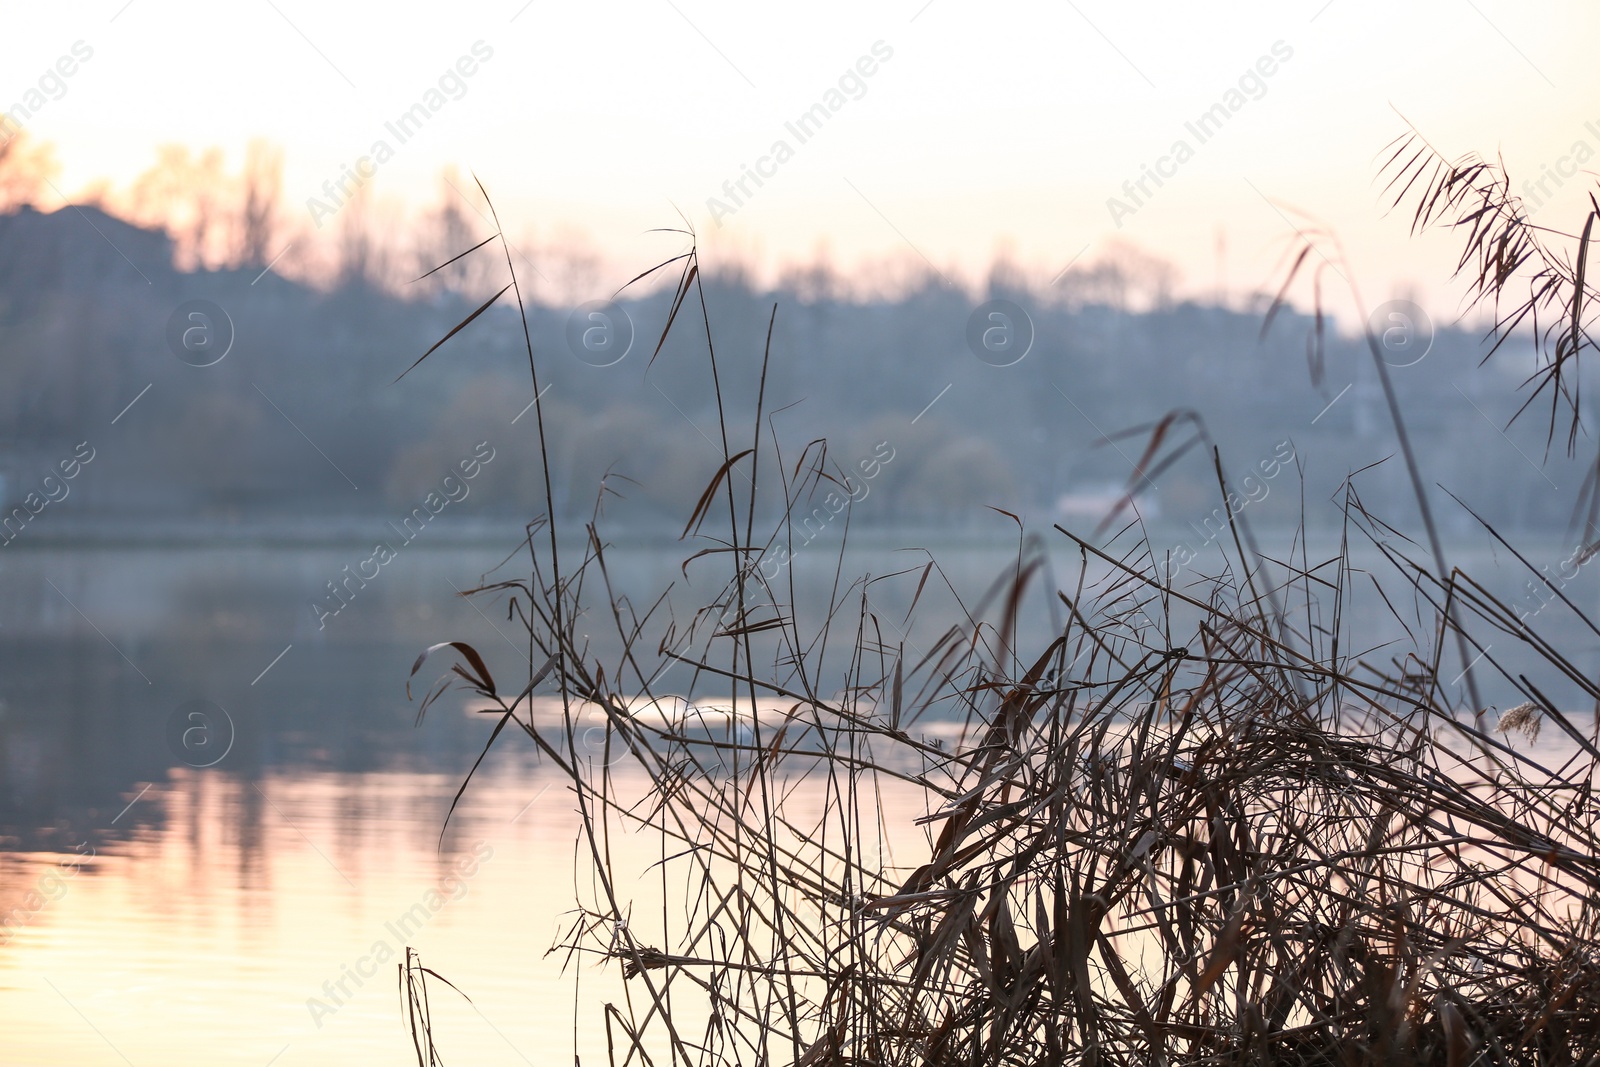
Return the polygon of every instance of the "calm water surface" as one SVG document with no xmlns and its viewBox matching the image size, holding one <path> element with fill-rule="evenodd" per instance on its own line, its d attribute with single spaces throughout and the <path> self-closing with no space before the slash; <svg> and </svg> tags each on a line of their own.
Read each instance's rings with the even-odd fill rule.
<svg viewBox="0 0 1600 1067">
<path fill-rule="evenodd" d="M 412 1062 L 394 970 L 408 945 L 473 999 L 437 991 L 432 999 L 440 1050 L 455 1063 L 508 1064 L 571 1062 L 575 1042 L 590 1062 L 604 1062 L 598 1005 L 623 996 L 617 970 L 547 954 L 581 887 L 572 873 L 578 826 L 564 783 L 518 736 L 504 738 L 440 838 L 450 801 L 489 733 L 457 696 L 442 700 L 419 727 L 402 683 L 419 649 L 442 639 L 472 640 L 507 681 L 527 670 L 526 651 L 501 610 L 455 597 L 508 554 L 507 545 L 412 550 L 318 629 L 310 598 L 364 554 L 354 545 L 292 548 L 32 548 L 0 557 L 0 924 L 0 1048 L 0 1064 L 299 1065 Z M 173 718 L 196 706 L 222 713 L 216 765 L 197 769 L 172 747 Z M 679 581 L 683 547 L 618 553 L 614 577 L 639 593 Z M 950 570 L 978 590 L 1006 561 L 1005 549 L 956 552 Z M 641 866 L 656 856 L 654 839 L 613 842 Z M 826 588 L 833 564 L 820 556 L 798 577 Z M 1573 639 L 1583 669 L 1600 668 L 1593 641 Z M 1568 592 L 1594 603 L 1593 575 L 1583 574 Z M 872 567 L 921 566 L 903 558 Z"/>
<path fill-rule="evenodd" d="M 0 924 L 0 1064 L 318 1065 L 413 1062 L 394 970 L 408 945 L 473 999 L 434 992 L 435 1029 L 444 1055 L 479 1064 L 570 1062 L 575 1043 L 601 1063 L 604 1039 L 588 1027 L 603 1000 L 623 996 L 616 970 L 547 955 L 578 895 L 573 863 L 579 825 L 564 781 L 518 736 L 505 736 L 440 838 L 452 798 L 487 738 L 490 726 L 451 693 L 418 725 L 403 683 L 419 650 L 441 639 L 473 641 L 506 684 L 528 670 L 525 642 L 490 603 L 476 607 L 457 596 L 508 555 L 507 545 L 411 550 L 319 628 L 310 600 L 365 554 L 355 545 L 306 548 L 200 547 L 33 549 L 0 557 Z M 639 590 L 683 583 L 681 547 L 618 553 L 612 577 Z M 172 743 L 193 708 L 204 709 L 215 765 Z M 574 1037 L 574 995 L 582 992 L 584 1025 Z M 657 857 L 655 841 L 640 841 L 640 867 Z M 807 568 L 832 576 L 822 556 Z M 624 862 L 632 843 L 613 842 Z"/>
</svg>

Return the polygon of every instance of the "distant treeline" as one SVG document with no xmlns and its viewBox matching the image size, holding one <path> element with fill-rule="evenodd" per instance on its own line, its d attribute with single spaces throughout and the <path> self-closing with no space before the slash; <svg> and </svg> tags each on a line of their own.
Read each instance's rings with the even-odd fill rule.
<svg viewBox="0 0 1600 1067">
<path fill-rule="evenodd" d="M 1333 339 L 1324 367 L 1307 367 L 1308 317 L 1281 314 L 1263 339 L 1261 312 L 1175 302 L 1159 294 L 1135 311 L 1124 296 L 1134 278 L 1098 274 L 1043 288 L 997 267 L 982 294 L 958 291 L 932 272 L 894 297 L 862 300 L 817 274 L 795 273 L 769 292 L 734 271 L 707 281 L 720 379 L 713 383 L 703 343 L 681 327 L 651 360 L 671 302 L 668 288 L 623 292 L 602 321 L 537 298 L 527 312 L 540 378 L 558 518 L 587 518 L 600 498 L 616 523 L 676 533 L 721 460 L 716 385 L 727 403 L 729 431 L 749 440 L 769 319 L 777 305 L 764 405 L 778 446 L 759 476 L 789 476 L 809 441 L 828 439 L 829 461 L 848 471 L 885 441 L 895 454 L 850 520 L 868 524 L 976 521 L 985 505 L 1083 526 L 1132 479 L 1141 508 L 1167 522 L 1202 524 L 1220 502 L 1210 450 L 1199 446 L 1165 470 L 1152 465 L 1191 431 L 1180 423 L 1148 460 L 1149 426 L 1175 408 L 1199 412 L 1228 469 L 1246 473 L 1289 441 L 1307 472 L 1305 501 L 1313 517 L 1350 472 L 1379 463 L 1356 481 L 1367 504 L 1410 509 L 1403 472 L 1383 460 L 1395 450 L 1390 419 L 1361 339 Z M 180 516 L 242 522 L 352 513 L 407 514 L 482 441 L 500 454 L 453 510 L 539 515 L 545 507 L 521 325 L 509 296 L 397 383 L 417 357 L 505 283 L 501 253 L 491 247 L 446 270 L 455 283 L 400 289 L 354 269 L 313 288 L 256 265 L 177 267 L 173 238 L 87 205 L 44 213 L 25 206 L 0 216 L 0 490 L 8 512 L 84 442 L 100 456 L 28 535 L 49 537 L 48 517 Z M 1528 469 L 1543 458 L 1544 437 L 1532 420 L 1501 433 L 1518 404 L 1516 355 L 1482 368 L 1483 338 L 1441 327 L 1422 362 L 1391 370 L 1428 475 L 1509 527 L 1565 521 L 1563 500 Z M 1010 300 L 1031 319 L 1032 347 L 1009 367 L 974 354 L 974 310 L 987 299 Z M 178 356 L 184 329 L 198 323 L 232 345 L 217 363 Z M 1280 478 L 1255 508 L 1262 521 L 1294 521 L 1303 495 Z M 584 329 L 617 330 L 605 352 L 581 351 Z M 189 318 L 197 300 L 222 309 L 226 323 Z M 1576 479 L 1556 458 L 1547 469 L 1552 482 Z M 271 250 L 258 240 L 240 265 Z M 631 349 L 614 360 L 631 324 Z"/>
</svg>

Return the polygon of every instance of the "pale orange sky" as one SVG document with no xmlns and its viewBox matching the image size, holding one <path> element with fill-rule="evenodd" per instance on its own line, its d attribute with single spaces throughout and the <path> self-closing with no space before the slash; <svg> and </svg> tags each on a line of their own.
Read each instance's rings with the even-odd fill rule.
<svg viewBox="0 0 1600 1067">
<path fill-rule="evenodd" d="M 618 273 L 653 262 L 669 245 L 646 229 L 676 224 L 679 207 L 695 222 L 708 258 L 737 254 L 766 268 L 809 258 L 824 243 L 840 266 L 896 255 L 922 256 L 950 274 L 974 280 L 1003 247 L 1043 279 L 1120 237 L 1176 263 L 1185 293 L 1210 294 L 1218 283 L 1217 234 L 1227 235 L 1223 274 L 1232 295 L 1266 285 L 1292 228 L 1275 203 L 1297 207 L 1329 223 L 1343 238 L 1369 303 L 1409 290 L 1450 314 L 1460 289 L 1447 283 L 1456 248 L 1448 234 L 1409 238 L 1404 218 L 1383 212 L 1375 160 L 1408 117 L 1447 154 L 1501 152 L 1515 175 L 1535 179 L 1583 144 L 1600 151 L 1600 71 L 1591 56 L 1600 18 L 1592 4 L 1456 0 L 1399 5 L 1347 0 L 1227 5 L 1074 3 L 819 3 L 783 8 L 705 0 L 647 0 L 598 6 L 528 2 L 363 5 L 257 0 L 225 4 L 113 0 L 71 5 L 11 5 L 0 41 L 0 107 L 17 103 L 80 40 L 94 52 L 26 124 L 31 135 L 54 144 L 68 194 L 105 178 L 122 187 L 153 163 L 157 144 L 220 145 L 236 167 L 250 138 L 265 137 L 284 146 L 290 218 L 310 222 L 309 199 L 382 139 L 394 150 L 371 178 L 376 198 L 420 206 L 435 200 L 439 168 L 452 164 L 483 177 L 513 232 L 584 232 Z M 1118 227 L 1107 202 L 1184 138 L 1195 152 Z M 1186 129 L 1276 48 L 1280 57 L 1221 131 L 1201 145 Z M 387 129 L 477 45 L 481 59 L 404 144 Z M 729 216 L 713 220 L 715 198 L 782 140 L 792 150 Z M 1593 175 L 1566 177 L 1538 221 L 1569 224 Z M 844 79 L 827 123 L 803 144 L 787 127 Z M 870 75 L 848 74 L 877 48 Z"/>
</svg>

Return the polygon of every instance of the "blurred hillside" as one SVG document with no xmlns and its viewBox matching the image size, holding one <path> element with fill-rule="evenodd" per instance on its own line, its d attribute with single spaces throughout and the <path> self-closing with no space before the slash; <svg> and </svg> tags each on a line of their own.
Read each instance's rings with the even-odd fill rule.
<svg viewBox="0 0 1600 1067">
<path fill-rule="evenodd" d="M 43 540 L 124 523 L 185 520 L 209 528 L 408 514 L 485 441 L 494 450 L 451 513 L 529 517 L 544 511 L 523 331 L 508 297 L 398 382 L 417 357 L 505 283 L 502 253 L 493 245 L 412 287 L 383 280 L 369 245 L 344 243 L 339 266 L 318 285 L 288 280 L 265 262 L 273 247 L 259 235 L 229 263 L 182 249 L 186 241 L 87 204 L 43 212 L 23 203 L 0 217 L 0 496 L 6 511 L 56 494 L 25 535 Z M 982 295 L 957 290 L 932 271 L 903 281 L 895 295 L 861 298 L 823 266 L 759 288 L 735 269 L 705 280 L 731 431 L 747 441 L 768 319 L 777 305 L 766 405 L 789 471 L 807 441 L 828 437 L 831 459 L 852 470 L 883 441 L 893 449 L 850 521 L 918 525 L 987 521 L 983 504 L 1088 529 L 1128 480 L 1148 435 L 1104 439 L 1183 407 L 1200 413 L 1234 479 L 1278 455 L 1286 441 L 1306 468 L 1305 505 L 1314 524 L 1346 475 L 1395 453 L 1394 437 L 1369 357 L 1359 339 L 1332 337 L 1318 386 L 1307 368 L 1307 317 L 1281 314 L 1263 340 L 1261 311 L 1171 302 L 1151 267 L 1105 260 L 1040 286 L 997 264 Z M 587 518 L 609 471 L 607 514 L 616 529 L 676 534 L 719 461 L 720 435 L 698 308 L 686 308 L 664 350 L 650 358 L 668 311 L 671 287 L 624 292 L 609 328 L 634 333 L 625 357 L 589 352 L 571 340 L 589 326 L 519 260 L 533 295 L 527 314 L 540 375 L 557 510 L 564 521 Z M 1541 478 L 1529 468 L 1544 458 L 1543 424 L 1531 416 L 1500 434 L 1516 409 L 1523 356 L 1511 345 L 1485 367 L 1481 337 L 1441 327 L 1423 361 L 1391 371 L 1428 476 L 1510 528 L 1564 524 L 1579 475 L 1555 456 Z M 1140 508 L 1163 523 L 1199 524 L 1219 503 L 1209 450 L 1199 447 L 1140 487 Z M 1006 367 L 979 360 L 967 338 L 975 306 L 992 297 L 1012 301 L 1031 318 L 1034 339 L 1024 358 Z M 206 324 L 232 346 L 210 367 L 175 348 L 193 301 L 210 301 L 228 321 Z M 1396 457 L 1358 480 L 1368 506 L 1409 519 L 1409 490 Z M 1256 504 L 1258 521 L 1295 521 L 1303 501 L 1292 471 Z M 484 237 L 458 213 L 428 247 L 438 263 Z M 73 479 L 52 489 L 44 482 L 85 442 L 95 453 Z M 611 297 L 619 280 L 589 283 L 591 299 Z"/>
</svg>

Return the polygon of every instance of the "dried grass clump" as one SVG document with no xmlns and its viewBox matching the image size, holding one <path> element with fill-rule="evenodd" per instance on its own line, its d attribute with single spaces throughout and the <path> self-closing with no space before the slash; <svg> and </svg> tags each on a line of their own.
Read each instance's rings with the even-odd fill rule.
<svg viewBox="0 0 1600 1067">
<path fill-rule="evenodd" d="M 1540 708 L 1533 701 L 1525 701 L 1501 714 L 1496 728 L 1500 733 L 1520 732 L 1530 740 L 1537 740 L 1541 726 Z"/>
<path fill-rule="evenodd" d="M 1347 606 L 1372 577 L 1352 567 L 1347 549 L 1325 563 L 1268 561 L 1235 514 L 1230 569 L 1214 577 L 1171 581 L 1144 542 L 1116 555 L 1057 527 L 1077 572 L 1056 583 L 1042 541 L 1022 539 L 1014 566 L 977 604 L 962 604 L 934 562 L 895 575 L 836 581 L 821 609 L 804 607 L 789 567 L 771 581 L 759 564 L 840 473 L 818 441 L 791 457 L 761 433 L 764 397 L 755 398 L 755 440 L 724 447 L 725 462 L 692 511 L 686 535 L 726 522 L 706 552 L 729 573 L 722 595 L 680 620 L 667 595 L 643 608 L 612 589 L 598 525 L 578 550 L 545 524 L 529 527 L 527 577 L 489 583 L 472 593 L 505 597 L 530 641 L 527 683 L 502 693 L 478 652 L 458 643 L 456 674 L 499 715 L 489 744 L 514 725 L 567 775 L 582 822 L 581 865 L 593 888 L 558 947 L 620 969 L 621 998 L 599 1008 L 613 1063 L 980 1064 L 1579 1064 L 1600 1050 L 1600 960 L 1595 951 L 1600 866 L 1593 781 L 1600 750 L 1540 689 L 1545 679 L 1502 669 L 1491 640 L 1504 632 L 1537 649 L 1551 678 L 1598 702 L 1600 689 L 1470 577 L 1406 559 L 1351 491 L 1344 539 L 1367 537 L 1392 567 L 1381 594 L 1394 611 L 1407 598 L 1435 623 L 1429 637 L 1383 664 L 1344 623 Z M 1500 719 L 1501 732 L 1559 728 L 1567 754 L 1552 767 L 1483 730 L 1477 704 L 1459 704 L 1441 659 L 1454 644 L 1526 698 Z M 657 683 L 672 668 L 677 691 L 731 693 L 722 727 L 629 711 L 672 699 Z M 717 360 L 693 251 L 685 255 L 666 330 L 695 297 L 714 374 Z M 658 860 L 642 873 L 615 858 L 619 834 L 653 836 Z M 956 623 L 924 635 L 917 616 L 937 594 L 957 604 Z M 1021 619 L 1036 597 L 1060 618 L 1036 648 Z M 780 520 L 758 530 L 755 486 L 772 483 L 783 498 Z M 606 619 L 622 652 L 602 658 L 585 635 Z M 559 721 L 533 714 L 540 686 L 561 697 Z M 603 745 L 591 737 L 594 710 L 604 715 Z"/>
</svg>

